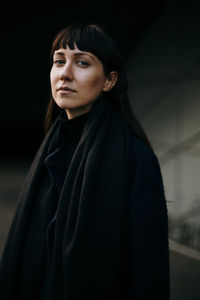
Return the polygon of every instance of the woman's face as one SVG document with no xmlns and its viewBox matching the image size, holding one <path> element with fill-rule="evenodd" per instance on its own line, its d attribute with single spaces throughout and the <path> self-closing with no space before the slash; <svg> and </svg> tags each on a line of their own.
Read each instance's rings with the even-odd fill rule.
<svg viewBox="0 0 200 300">
<path fill-rule="evenodd" d="M 94 102 L 102 91 L 107 91 L 113 87 L 113 80 L 112 76 L 106 76 L 101 61 L 96 56 L 89 52 L 81 51 L 77 48 L 73 50 L 67 47 L 66 49 L 60 48 L 54 52 L 53 61 L 53 65 L 50 74 L 51 88 L 53 97 L 57 105 L 61 108 L 66 110 L 69 120 L 90 110 Z"/>
</svg>

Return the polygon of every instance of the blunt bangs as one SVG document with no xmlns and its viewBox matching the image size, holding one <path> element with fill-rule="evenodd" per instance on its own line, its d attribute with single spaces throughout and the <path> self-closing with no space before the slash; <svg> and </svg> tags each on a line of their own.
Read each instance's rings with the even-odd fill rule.
<svg viewBox="0 0 200 300">
<path fill-rule="evenodd" d="M 76 46 L 80 51 L 84 51 L 89 52 L 96 56 L 102 63 L 106 74 L 114 70 L 120 72 L 123 66 L 121 54 L 117 44 L 113 39 L 104 32 L 101 28 L 96 25 L 84 25 L 80 23 L 76 23 L 64 29 L 58 33 L 53 42 L 51 54 L 51 60 L 55 51 L 61 48 L 65 49 L 68 47 L 72 50 L 74 50 Z"/>
</svg>

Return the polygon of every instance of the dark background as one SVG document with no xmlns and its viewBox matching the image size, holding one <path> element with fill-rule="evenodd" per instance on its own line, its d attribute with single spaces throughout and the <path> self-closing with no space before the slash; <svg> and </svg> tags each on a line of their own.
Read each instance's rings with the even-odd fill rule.
<svg viewBox="0 0 200 300">
<path fill-rule="evenodd" d="M 196 131 L 199 132 L 199 125 L 197 121 L 198 107 L 197 103 L 200 98 L 200 18 L 200 1 L 191 0 L 147 1 L 143 0 L 133 1 L 102 1 L 72 0 L 63 2 L 59 1 L 34 3 L 20 3 L 8 1 L 0 4 L 1 72 L 0 117 L 0 255 L 1 255 L 15 210 L 19 193 L 30 165 L 44 135 L 43 126 L 43 121 L 50 94 L 49 75 L 50 70 L 49 57 L 53 37 L 59 30 L 73 22 L 85 20 L 98 23 L 117 40 L 131 72 L 131 88 L 134 102 L 138 104 L 139 117 L 145 116 L 138 120 L 146 120 L 154 126 L 156 133 L 159 126 L 161 131 L 168 135 L 166 142 L 176 132 L 175 137 L 178 141 L 183 129 L 192 134 L 195 126 L 190 126 L 194 121 L 196 125 Z M 190 251 L 181 244 L 170 244 L 171 292 L 172 300 L 198 300 L 200 293 L 199 279 L 200 261 L 199 256 Z M 199 198 L 199 149 L 194 147 L 194 155 L 188 152 L 188 162 L 189 170 L 182 164 L 184 148 L 176 147 L 177 143 L 175 139 L 175 150 L 180 151 L 174 161 L 174 167 L 167 166 L 165 170 L 167 176 L 172 178 L 172 184 L 174 188 L 174 204 L 182 204 L 182 197 L 188 186 L 192 191 L 188 196 L 188 205 L 192 197 Z M 190 232 L 186 229 L 191 227 L 182 226 L 176 218 L 174 223 L 170 223 L 171 228 L 179 240 L 182 236 L 187 236 L 190 241 L 199 241 L 199 227 L 193 226 Z M 181 185 L 182 176 L 186 174 L 191 183 L 185 187 Z M 157 109 L 158 105 L 157 120 L 148 115 Z M 192 178 L 197 173 L 197 178 L 193 185 Z M 162 148 L 170 149 L 166 143 Z M 163 118 L 158 115 L 160 110 L 163 114 Z M 189 164 L 192 160 L 193 172 Z M 188 222 L 193 220 L 190 214 Z M 129 58 L 134 59 L 129 65 Z M 159 137 L 158 141 L 166 139 Z"/>
<path fill-rule="evenodd" d="M 43 121 L 50 94 L 49 75 L 50 68 L 49 57 L 52 41 L 54 36 L 59 30 L 73 22 L 80 21 L 88 21 L 99 23 L 110 34 L 116 39 L 121 49 L 126 61 L 134 47 L 148 32 L 157 18 L 161 17 L 166 5 L 167 1 L 121 1 L 121 3 L 114 1 L 104 1 L 68 1 L 64 2 L 56 1 L 44 4 L 35 2 L 33 4 L 29 3 L 16 3 L 8 2 L 0 4 L 1 20 L 0 32 L 1 40 L 1 77 L 0 120 L 0 130 L 1 137 L 0 154 L 2 159 L 33 157 L 44 135 L 43 126 Z"/>
</svg>

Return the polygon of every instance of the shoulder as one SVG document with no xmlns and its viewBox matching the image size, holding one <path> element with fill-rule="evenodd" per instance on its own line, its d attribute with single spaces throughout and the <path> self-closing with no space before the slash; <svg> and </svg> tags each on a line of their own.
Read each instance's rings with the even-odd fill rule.
<svg viewBox="0 0 200 300">
<path fill-rule="evenodd" d="M 116 136 L 117 139 L 118 137 L 119 142 L 123 142 L 123 143 L 126 148 L 127 157 L 129 161 L 128 162 L 129 164 L 146 168 L 146 167 L 153 168 L 160 170 L 160 166 L 158 158 L 156 154 L 153 149 L 138 137 L 135 134 L 133 130 L 129 125 L 127 121 L 124 118 L 119 112 L 115 112 L 115 120 L 113 128 L 112 126 L 112 136 Z M 113 130 L 114 127 L 115 130 Z"/>
<path fill-rule="evenodd" d="M 135 221 L 139 224 L 147 224 L 155 223 L 159 222 L 163 220 L 166 221 L 167 215 L 167 204 L 163 179 L 162 173 L 158 157 L 149 146 L 148 146 L 137 137 L 133 136 L 131 140 L 128 157 L 129 159 L 130 180 L 132 188 L 132 209 Z M 138 212 L 138 208 L 140 208 Z"/>
<path fill-rule="evenodd" d="M 134 156 L 139 157 L 137 158 L 142 158 L 155 156 L 154 152 L 147 144 L 134 134 L 133 130 L 129 129 L 130 148 L 130 150 Z"/>
<path fill-rule="evenodd" d="M 156 154 L 150 147 L 137 137 L 135 136 L 133 132 L 129 132 L 129 139 L 128 156 L 130 167 L 132 168 L 132 172 L 141 175 L 141 177 L 145 178 L 151 180 L 149 181 L 156 180 L 162 187 L 163 185 L 162 172 L 158 156 Z"/>
</svg>

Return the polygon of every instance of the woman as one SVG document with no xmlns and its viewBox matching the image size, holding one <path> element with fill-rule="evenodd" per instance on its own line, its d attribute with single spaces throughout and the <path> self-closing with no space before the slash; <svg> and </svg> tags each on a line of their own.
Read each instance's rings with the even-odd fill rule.
<svg viewBox="0 0 200 300">
<path fill-rule="evenodd" d="M 47 133 L 30 169 L 21 192 L 19 204 L 12 224 L 1 262 L 0 277 L 0 299 L 57 299 L 78 300 L 157 299 L 162 300 L 169 299 L 169 262 L 167 209 L 159 163 L 144 132 L 132 112 L 127 95 L 127 80 L 122 58 L 116 42 L 97 25 L 77 23 L 64 29 L 58 33 L 53 42 L 51 55 L 52 65 L 50 76 L 52 97 L 47 110 L 45 125 Z"/>
</svg>

